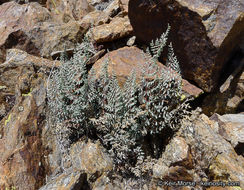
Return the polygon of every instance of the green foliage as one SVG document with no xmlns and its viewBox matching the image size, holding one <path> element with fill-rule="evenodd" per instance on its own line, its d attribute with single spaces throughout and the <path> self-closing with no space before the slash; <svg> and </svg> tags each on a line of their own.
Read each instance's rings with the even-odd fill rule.
<svg viewBox="0 0 244 190">
<path fill-rule="evenodd" d="M 108 73 L 108 67 L 109 59 L 104 63 L 99 80 L 96 79 L 96 73 L 94 69 L 90 69 L 89 76 L 86 68 L 86 64 L 95 53 L 95 49 L 86 37 L 83 42 L 77 49 L 73 57 L 69 61 L 64 54 L 61 58 L 63 63 L 61 67 L 52 73 L 48 90 L 49 109 L 52 123 L 56 126 L 63 126 L 63 130 L 65 134 L 58 128 L 57 133 L 60 143 L 64 148 L 69 147 L 71 143 L 83 136 L 89 137 L 98 138 L 110 154 L 114 161 L 115 169 L 125 172 L 129 171 L 139 176 L 146 157 L 152 158 L 159 157 L 162 150 L 162 143 L 156 141 L 165 136 L 165 131 L 170 131 L 173 133 L 179 129 L 182 120 L 188 113 L 188 99 L 182 101 L 181 96 L 182 96 L 180 68 L 176 57 L 175 57 L 171 42 L 169 45 L 169 51 L 167 63 L 168 69 L 159 69 L 157 62 L 164 47 L 166 46 L 167 38 L 170 29 L 170 25 L 166 32 L 158 39 L 150 44 L 150 48 L 147 49 L 145 56 L 148 61 L 145 68 L 142 68 L 143 73 L 138 84 L 136 81 L 136 75 L 133 70 L 122 88 L 121 89 L 118 83 L 116 75 L 114 71 L 111 77 Z M 152 151 L 147 151 L 148 147 L 152 147 Z M 146 139 L 152 139 L 149 143 Z"/>
</svg>

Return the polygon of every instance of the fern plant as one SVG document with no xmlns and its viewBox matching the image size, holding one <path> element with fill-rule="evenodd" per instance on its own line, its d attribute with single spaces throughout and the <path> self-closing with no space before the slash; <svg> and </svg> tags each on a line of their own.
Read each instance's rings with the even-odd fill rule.
<svg viewBox="0 0 244 190">
<path fill-rule="evenodd" d="M 64 135 L 59 129 L 57 133 L 59 137 L 60 144 L 67 148 L 78 139 L 84 136 L 99 139 L 114 160 L 115 169 L 123 173 L 133 173 L 138 176 L 141 175 L 145 159 L 158 158 L 162 151 L 162 139 L 168 137 L 165 131 L 169 130 L 173 133 L 179 129 L 182 120 L 188 113 L 188 100 L 181 101 L 182 90 L 181 86 L 182 80 L 180 73 L 180 68 L 171 43 L 168 46 L 169 50 L 167 62 L 168 69 L 160 69 L 157 63 L 161 53 L 166 45 L 170 27 L 165 31 L 160 38 L 151 43 L 145 54 L 147 61 L 146 68 L 142 68 L 142 75 L 138 84 L 136 81 L 136 75 L 133 70 L 121 89 L 119 85 L 114 71 L 110 77 L 108 70 L 109 59 L 106 61 L 102 67 L 100 79 L 96 78 L 96 71 L 92 68 L 89 73 L 86 68 L 86 64 L 89 60 L 96 52 L 94 48 L 86 37 L 83 42 L 76 50 L 73 57 L 69 60 L 64 56 L 60 59 L 64 62 L 61 67 L 53 72 L 50 82 L 50 87 L 48 91 L 49 108 L 52 121 L 57 126 L 61 125 L 69 132 Z"/>
</svg>

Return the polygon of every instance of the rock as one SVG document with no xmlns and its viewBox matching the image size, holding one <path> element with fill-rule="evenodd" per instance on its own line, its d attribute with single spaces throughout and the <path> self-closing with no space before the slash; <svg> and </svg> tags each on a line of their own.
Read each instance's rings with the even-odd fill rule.
<svg viewBox="0 0 244 190">
<path fill-rule="evenodd" d="M 110 42 L 118 39 L 126 37 L 132 34 L 132 30 L 133 31 L 129 21 L 128 17 L 115 17 L 109 24 L 105 24 L 98 26 L 94 27 L 91 31 L 91 35 L 95 42 L 100 43 L 106 42 Z"/>
<path fill-rule="evenodd" d="M 52 14 L 55 19 L 60 20 L 66 23 L 71 20 L 75 20 L 77 21 L 82 19 L 85 15 L 94 10 L 94 8 L 88 4 L 87 0 L 70 0 L 72 1 L 66 0 L 47 0 L 46 5 L 46 7 L 50 10 Z"/>
<path fill-rule="evenodd" d="M 89 4 L 90 5 L 94 7 L 97 5 L 105 2 L 105 0 L 87 0 L 87 1 Z"/>
<path fill-rule="evenodd" d="M 235 47 L 236 47 L 241 43 L 239 39 L 240 39 L 244 32 L 244 3 L 240 0 L 218 0 L 204 1 L 198 0 L 194 1 L 190 0 L 160 1 L 157 4 L 152 1 L 129 0 L 129 15 L 130 21 L 138 41 L 142 43 L 150 43 L 152 39 L 159 37 L 166 30 L 168 22 L 171 26 L 171 29 L 169 37 L 169 41 L 172 41 L 175 52 L 179 60 L 185 78 L 194 82 L 207 92 L 214 90 L 218 83 L 220 78 L 220 75 L 226 65 L 226 63 Z"/>
<path fill-rule="evenodd" d="M 66 44 L 66 48 L 74 47 L 75 43 L 81 41 L 83 35 L 87 30 L 89 26 L 85 24 L 81 25 L 74 21 L 64 24 L 54 22 L 49 11 L 37 3 L 33 3 L 21 5 L 13 2 L 3 4 L 0 8 L 0 17 L 1 21 L 0 26 L 0 33 L 2 34 L 2 38 L 0 40 L 0 61 L 4 62 L 5 59 L 6 49 L 15 48 L 23 50 L 33 55 L 42 56 L 50 58 L 52 51 L 64 50 L 64 44 Z M 37 12 L 40 14 L 35 14 Z"/>
<path fill-rule="evenodd" d="M 104 11 L 105 13 L 111 17 L 113 17 L 118 14 L 120 10 L 119 1 L 120 0 L 113 0 Z"/>
<path fill-rule="evenodd" d="M 102 25 L 108 23 L 110 20 L 109 16 L 105 13 L 105 12 L 96 10 L 94 11 L 89 13 L 85 16 L 83 18 L 80 22 L 81 24 L 85 23 L 83 24 L 89 25 L 93 25 L 93 27 L 96 26 Z"/>
<path fill-rule="evenodd" d="M 29 31 L 27 33 L 31 40 L 39 50 L 39 55 L 47 58 L 51 58 L 52 52 L 64 50 L 66 46 L 67 49 L 72 48 L 79 42 L 81 42 L 83 38 L 83 36 L 88 29 L 89 25 L 87 24 L 80 25 L 78 22 L 74 21 L 70 21 L 70 22 L 60 25 L 59 23 L 53 23 L 49 22 L 43 23 L 43 25 L 39 27 L 36 27 Z"/>
<path fill-rule="evenodd" d="M 243 188 L 244 186 L 243 182 L 244 180 L 244 157 L 236 155 L 237 154 L 229 142 L 224 139 L 218 132 L 218 124 L 215 120 L 210 120 L 206 115 L 202 114 L 192 122 L 188 122 L 180 129 L 181 135 L 185 140 L 187 144 L 191 145 L 191 152 L 194 159 L 194 166 L 201 178 L 205 176 L 209 179 L 215 180 L 226 181 L 240 181 L 240 187 Z M 210 172 L 208 174 L 204 173 L 206 169 Z M 202 170 L 202 172 L 199 171 Z"/>
<path fill-rule="evenodd" d="M 45 114 L 46 98 L 46 71 L 50 71 L 53 66 L 56 67 L 61 64 L 57 61 L 52 61 L 30 55 L 23 51 L 16 49 L 7 50 L 6 62 L 0 65 L 0 86 L 5 86 L 6 88 L 1 89 L 0 100 L 10 97 L 15 101 L 13 102 L 0 102 L 0 108 L 3 104 L 6 108 L 10 107 L 11 109 L 7 109 L 3 119 L 0 122 L 0 173 L 0 189 L 15 187 L 18 189 L 36 189 L 43 185 L 47 174 L 51 171 L 49 164 L 46 160 L 46 158 L 49 154 L 49 150 L 46 148 L 43 136 Z"/>
<path fill-rule="evenodd" d="M 169 178 L 172 180 L 185 180 L 185 181 L 189 180 L 189 177 L 192 178 L 190 174 L 187 174 L 187 169 L 191 169 L 193 168 L 192 157 L 189 146 L 186 144 L 185 140 L 181 137 L 176 137 L 171 140 L 171 141 L 166 147 L 165 151 L 163 152 L 162 156 L 153 167 L 153 177 L 156 178 L 162 179 Z M 172 176 L 176 176 L 176 173 L 181 173 L 177 177 L 176 179 L 172 179 Z M 180 175 L 185 172 L 184 177 L 189 176 L 186 178 L 182 178 Z M 177 166 L 177 168 L 173 167 L 170 166 Z"/>
<path fill-rule="evenodd" d="M 133 46 L 135 42 L 136 38 L 134 35 L 133 37 L 129 38 L 129 39 L 126 44 L 128 46 Z"/>
<path fill-rule="evenodd" d="M 5 116 L 7 115 L 14 105 L 15 101 L 17 97 L 16 90 L 16 84 L 18 84 L 18 80 L 20 79 L 21 75 L 32 76 L 34 72 L 35 74 L 35 69 L 41 71 L 39 70 L 46 69 L 51 69 L 53 65 L 55 67 L 61 64 L 57 61 L 51 61 L 46 59 L 40 58 L 30 55 L 25 52 L 21 50 L 15 49 L 10 49 L 8 50 L 7 51 L 6 62 L 2 64 L 0 64 L 0 120 Z M 24 82 L 23 84 L 27 83 L 22 88 L 22 92 L 27 94 L 30 89 L 28 82 L 28 81 Z"/>
<path fill-rule="evenodd" d="M 114 1 L 112 0 L 88 0 L 89 4 L 93 6 L 93 8 L 94 6 L 96 10 L 103 11 Z"/>
<path fill-rule="evenodd" d="M 43 73 L 35 73 L 33 68 L 26 71 L 23 67 L 21 74 L 17 76 L 17 85 L 16 89 L 17 93 L 16 102 L 14 106 L 8 114 L 0 122 L 0 131 L 1 135 L 0 144 L 0 189 L 4 189 L 12 187 L 19 189 L 24 189 L 28 190 L 37 189 L 44 184 L 46 174 L 49 172 L 45 161 L 45 157 L 48 153 L 42 145 L 41 134 L 42 128 L 44 121 L 44 110 L 46 94 L 46 89 Z M 30 92 L 24 92 L 27 88 Z"/>
<path fill-rule="evenodd" d="M 97 77 L 99 77 L 101 69 L 101 67 L 106 60 L 110 61 L 109 62 L 108 71 L 111 76 L 112 71 L 113 69 L 115 73 L 119 82 L 120 86 L 122 86 L 133 69 L 134 69 L 138 80 L 142 73 L 141 67 L 142 68 L 147 62 L 147 61 L 143 55 L 143 52 L 139 49 L 135 47 L 124 47 L 117 50 L 109 52 L 103 57 L 96 62 L 93 66 L 97 73 Z M 189 95 L 193 96 L 197 96 L 203 92 L 198 88 L 191 84 L 185 80 L 183 80 L 183 90 Z M 163 64 L 159 63 L 157 64 L 162 68 L 166 68 Z"/>
<path fill-rule="evenodd" d="M 87 186 L 86 178 L 86 174 L 82 173 L 78 171 L 74 171 L 67 173 L 63 173 L 55 178 L 51 181 L 46 184 L 47 185 L 42 186 L 39 190 L 76 190 L 81 188 L 81 187 L 85 189 L 89 189 L 89 186 Z"/>
<path fill-rule="evenodd" d="M 128 8 L 129 0 L 119 0 L 119 4 L 121 11 L 127 14 L 128 14 Z"/>
<path fill-rule="evenodd" d="M 244 168 L 244 158 L 242 157 L 238 157 L 237 155 L 229 153 L 231 154 L 227 155 L 222 155 L 220 154 L 217 156 L 209 167 L 209 175 L 211 178 L 211 179 L 219 181 L 239 181 L 240 183 L 240 187 L 243 188 L 244 186 L 243 182 L 244 176 L 243 172 Z"/>
<path fill-rule="evenodd" d="M 24 4 L 25 3 L 26 4 L 30 2 L 36 2 L 42 5 L 45 5 L 46 4 L 46 0 L 19 0 L 15 1 L 18 2 L 20 4 Z M 7 2 L 14 1 L 16 0 L 0 0 L 0 5 Z"/>
<path fill-rule="evenodd" d="M 31 29 L 35 26 L 41 25 L 42 22 L 49 21 L 51 20 L 51 16 L 47 9 L 43 8 L 42 6 L 37 3 L 33 3 L 22 5 L 20 5 L 14 2 L 5 3 L 0 6 L 0 21 L 1 19 L 0 28 L 1 37 L 0 42 L 0 54 L 1 56 L 0 61 L 4 62 L 5 58 L 5 51 L 10 48 L 17 47 L 36 55 L 38 54 L 38 50 L 32 42 L 24 31 L 27 31 Z M 37 11 L 40 14 L 36 14 Z"/>
<path fill-rule="evenodd" d="M 221 116 L 217 114 L 214 114 L 214 115 L 210 117 L 210 119 L 218 122 L 218 130 L 219 134 L 225 138 L 228 142 L 230 142 L 233 147 L 234 148 L 235 148 L 240 144 L 244 144 L 244 114 L 228 114 Z M 242 152 L 243 156 L 244 151 L 244 149 Z"/>
<path fill-rule="evenodd" d="M 244 59 L 242 59 L 242 60 L 239 64 L 239 69 L 235 70 L 228 78 L 220 88 L 207 96 L 204 100 L 202 105 L 203 111 L 206 114 L 210 116 L 215 113 L 223 114 L 228 113 L 235 113 L 239 112 L 244 109 L 244 101 L 243 103 L 244 97 L 244 72 L 242 71 L 244 67 Z"/>
<path fill-rule="evenodd" d="M 81 170 L 88 174 L 90 176 L 94 174 L 98 175 L 98 176 L 105 172 L 109 171 L 113 168 L 113 163 L 110 157 L 106 154 L 104 152 L 99 142 L 95 143 L 93 143 L 89 141 L 86 145 L 86 143 L 78 142 L 74 144 L 71 148 L 70 154 L 72 162 L 72 166 L 73 170 Z"/>
</svg>

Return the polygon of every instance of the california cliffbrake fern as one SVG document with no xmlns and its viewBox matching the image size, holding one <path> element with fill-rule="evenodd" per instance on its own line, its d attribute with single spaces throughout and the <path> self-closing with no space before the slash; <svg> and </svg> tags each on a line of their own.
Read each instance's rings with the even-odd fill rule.
<svg viewBox="0 0 244 190">
<path fill-rule="evenodd" d="M 68 148 L 75 141 L 84 136 L 100 139 L 101 142 L 113 158 L 115 165 L 115 169 L 128 173 L 132 172 L 137 175 L 141 175 L 143 161 L 147 157 L 155 158 L 159 157 L 162 151 L 162 144 L 160 144 L 162 137 L 167 137 L 166 131 L 174 132 L 179 129 L 182 119 L 189 113 L 187 99 L 181 100 L 182 90 L 182 81 L 179 64 L 173 51 L 172 44 L 169 44 L 169 50 L 167 62 L 168 69 L 160 69 L 157 63 L 158 59 L 166 44 L 170 27 L 169 25 L 167 31 L 156 41 L 151 43 L 145 54 L 148 61 L 140 80 L 140 83 L 136 83 L 136 76 L 133 70 L 122 88 L 118 84 L 116 75 L 109 76 L 107 69 L 109 61 L 105 62 L 103 66 L 100 78 L 96 80 L 96 73 L 92 68 L 89 73 L 86 68 L 86 64 L 89 60 L 96 52 L 94 48 L 86 37 L 83 42 L 76 50 L 73 57 L 69 61 L 64 55 L 60 58 L 63 63 L 61 67 L 52 73 L 48 90 L 48 99 L 51 122 L 56 126 L 62 125 L 64 130 L 69 132 L 68 136 L 63 134 L 59 129 L 56 135 L 59 137 L 60 144 Z M 152 151 L 149 151 L 149 146 Z"/>
</svg>

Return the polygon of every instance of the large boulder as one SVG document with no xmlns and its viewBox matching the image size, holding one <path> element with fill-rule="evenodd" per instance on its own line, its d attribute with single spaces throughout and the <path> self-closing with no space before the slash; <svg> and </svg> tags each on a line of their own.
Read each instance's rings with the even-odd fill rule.
<svg viewBox="0 0 244 190">
<path fill-rule="evenodd" d="M 137 79 L 139 79 L 142 73 L 142 69 L 147 63 L 147 61 L 144 55 L 143 56 L 143 51 L 136 47 L 124 47 L 117 50 L 112 51 L 108 53 L 94 64 L 93 67 L 96 71 L 98 78 L 100 75 L 102 66 L 105 61 L 108 61 L 109 65 L 108 66 L 108 71 L 111 76 L 113 70 L 117 76 L 119 84 L 122 86 L 130 74 L 133 69 L 134 69 L 136 73 Z M 183 90 L 189 95 L 197 97 L 198 96 L 202 93 L 202 90 L 191 84 L 187 81 L 183 79 Z M 159 63 L 158 64 L 162 69 L 166 69 L 166 68 L 163 64 Z"/>
<path fill-rule="evenodd" d="M 178 56 L 183 72 L 185 78 L 193 81 L 199 86 L 207 92 L 212 91 L 217 85 L 221 73 L 226 63 L 234 49 L 241 43 L 240 39 L 244 32 L 244 2 L 241 0 L 213 0 L 209 1 L 195 0 L 173 0 L 175 1 L 165 0 L 153 1 L 147 0 L 143 1 L 139 0 L 129 0 L 129 15 L 130 21 L 138 41 L 147 44 L 153 39 L 158 38 L 166 30 L 168 22 L 171 26 L 171 29 L 169 37 L 169 41 L 172 41 L 177 56 Z"/>
</svg>

